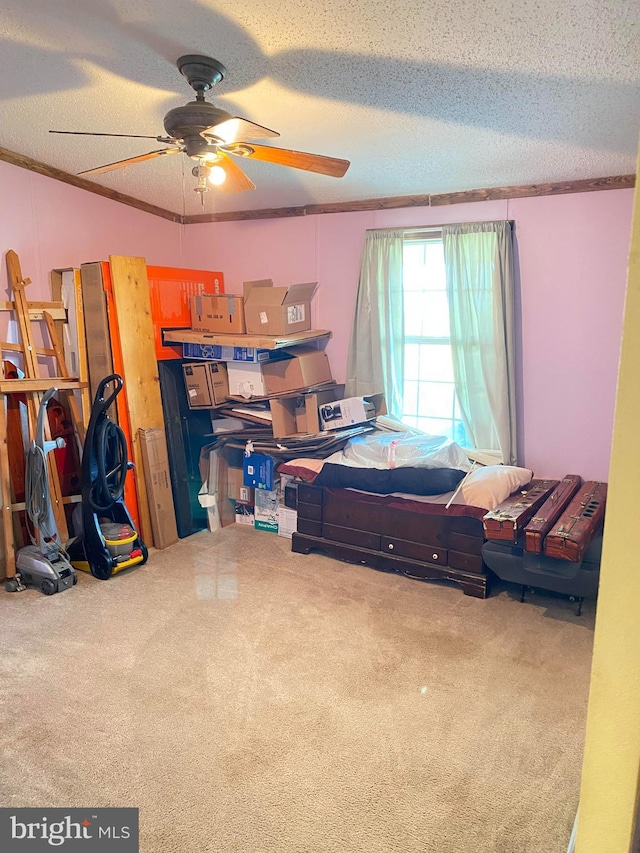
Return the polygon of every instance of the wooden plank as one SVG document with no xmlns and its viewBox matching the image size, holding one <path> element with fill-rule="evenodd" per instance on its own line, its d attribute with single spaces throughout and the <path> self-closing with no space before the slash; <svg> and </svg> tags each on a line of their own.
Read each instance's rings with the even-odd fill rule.
<svg viewBox="0 0 640 853">
<path fill-rule="evenodd" d="M 4 394 L 19 393 L 44 392 L 50 388 L 55 386 L 58 390 L 77 389 L 86 387 L 86 383 L 82 383 L 75 378 L 65 379 L 58 377 L 44 377 L 46 378 L 6 380 L 0 380 L 0 393 Z"/>
<path fill-rule="evenodd" d="M 66 379 L 70 378 L 61 344 L 58 338 L 58 334 L 52 316 L 46 311 L 44 317 L 56 357 L 58 371 L 59 375 Z M 73 391 L 67 391 L 65 394 L 75 431 L 78 438 L 80 447 L 84 446 L 86 432 L 82 417 Z"/>
<path fill-rule="evenodd" d="M 66 321 L 66 311 L 61 302 L 33 302 L 27 301 L 28 313 L 30 320 L 42 320 L 44 311 L 48 311 L 56 320 L 62 321 Z M 11 301 L 4 301 L 0 303 L 0 310 L 15 310 L 15 302 Z"/>
<path fill-rule="evenodd" d="M 107 317 L 110 331 L 110 338 L 113 373 L 124 376 L 124 362 L 120 337 L 117 312 L 113 291 L 111 271 L 108 262 L 100 262 L 101 279 L 105 297 Z M 123 387 L 116 399 L 115 408 L 118 423 L 124 434 L 126 442 L 128 458 L 134 460 L 133 442 L 129 414 L 127 394 L 127 388 Z M 129 470 L 126 475 L 124 491 L 125 502 L 138 530 L 141 530 L 140 523 L 141 519 L 139 510 L 140 500 L 137 487 L 135 470 Z"/>
<path fill-rule="evenodd" d="M 123 376 L 124 372 L 117 313 L 113 293 L 110 268 L 108 262 L 94 262 L 81 265 L 81 288 L 85 326 L 86 353 L 91 391 L 91 399 L 95 399 L 97 388 L 104 378 L 114 373 Z M 126 385 L 117 396 L 115 403 L 109 407 L 108 415 L 124 432 L 129 460 L 134 460 L 133 445 L 127 403 L 127 390 Z M 142 532 L 139 506 L 140 502 L 136 484 L 136 472 L 130 469 L 125 478 L 124 500 L 138 530 Z"/>
<path fill-rule="evenodd" d="M 23 349 L 25 375 L 29 378 L 35 378 L 39 376 L 39 367 L 37 363 L 35 351 L 36 347 L 29 320 L 29 308 L 25 292 L 26 286 L 32 282 L 29 278 L 23 278 L 18 255 L 12 250 L 8 250 L 6 258 L 10 284 L 14 294 L 13 307 L 20 332 Z"/>
<path fill-rule="evenodd" d="M 5 351 L 12 352 L 23 352 L 23 347 L 19 344 L 4 342 L 0 342 L 0 353 Z M 56 353 L 53 349 L 45 348 L 36 348 L 36 353 L 38 356 L 51 357 L 55 357 Z"/>
<path fill-rule="evenodd" d="M 66 320 L 55 324 L 59 341 L 63 342 L 63 351 L 66 347 L 66 334 L 69 339 L 71 349 L 75 351 L 77 364 L 66 364 L 70 371 L 76 371 L 80 381 L 88 381 L 88 372 L 84 310 L 80 269 L 76 268 L 53 269 L 50 274 L 52 296 L 60 301 L 65 307 Z M 87 426 L 90 418 L 91 408 L 91 400 L 88 386 L 75 395 L 80 400 L 83 426 Z M 65 298 L 65 284 L 64 273 L 71 273 L 73 277 L 73 289 L 72 298 Z M 65 352 L 65 363 L 69 356 Z M 72 339 L 72 327 L 75 335 Z"/>
<path fill-rule="evenodd" d="M 109 261 L 123 363 L 123 377 L 127 394 L 128 410 L 138 491 L 141 531 L 144 542 L 153 542 L 139 430 L 155 427 L 164 430 L 164 418 L 159 383 L 149 291 L 145 259 L 140 257 L 128 257 L 111 255 Z"/>
<path fill-rule="evenodd" d="M 84 305 L 82 293 L 81 274 L 79 269 L 74 269 L 75 316 L 77 333 L 78 338 L 77 342 L 78 348 L 78 374 L 81 382 L 88 383 L 88 369 Z M 88 386 L 81 391 L 81 401 L 83 420 L 84 425 L 87 426 L 90 418 L 91 410 L 91 400 Z"/>
<path fill-rule="evenodd" d="M 184 224 L 198 224 L 225 221 L 240 221 L 261 219 L 282 218 L 287 218 L 307 215 L 306 206 L 291 207 L 236 211 L 231 211 L 227 213 L 211 214 L 197 214 L 184 217 Z"/>
<path fill-rule="evenodd" d="M 101 264 L 98 262 L 81 265 L 82 295 L 85 314 L 85 325 L 89 386 L 91 399 L 95 399 L 96 393 L 100 383 L 104 378 L 114 373 L 111 340 L 112 333 L 109 327 L 109 320 L 107 312 L 107 297 L 104 289 Z M 118 421 L 116 407 L 112 405 L 107 412 L 114 421 Z M 113 336 L 117 336 L 117 330 L 113 330 Z"/>
<path fill-rule="evenodd" d="M 536 184 L 466 190 L 446 193 L 397 196 L 281 208 L 235 211 L 207 214 L 197 214 L 184 217 L 184 225 L 228 221 L 240 221 L 351 212 L 450 205 L 470 202 L 544 196 L 560 194 L 631 188 L 635 187 L 635 174 Z"/>
<path fill-rule="evenodd" d="M 514 199 L 518 198 L 548 196 L 561 194 L 587 192 L 627 188 L 633 188 L 635 184 L 635 175 L 616 176 L 579 180 L 572 180 L 547 183 L 501 187 L 497 187 L 431 195 L 430 200 L 430 206 L 438 206 L 481 201 Z"/>
<path fill-rule="evenodd" d="M 63 505 L 69 505 L 83 502 L 82 501 L 82 495 L 72 495 L 68 496 L 63 496 L 62 501 Z M 26 502 L 19 502 L 11 504 L 11 509 L 13 512 L 26 511 Z"/>
<path fill-rule="evenodd" d="M 271 350 L 284 348 L 331 337 L 332 333 L 326 330 L 310 330 L 281 337 L 273 337 L 254 335 L 226 335 L 196 331 L 188 329 L 166 331 L 163 336 L 166 341 L 182 343 L 198 343 L 202 344 L 253 348 Z"/>
</svg>

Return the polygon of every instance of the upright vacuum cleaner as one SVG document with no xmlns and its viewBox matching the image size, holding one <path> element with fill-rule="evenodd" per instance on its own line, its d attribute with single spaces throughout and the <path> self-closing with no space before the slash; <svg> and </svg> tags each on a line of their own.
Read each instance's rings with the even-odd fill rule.
<svg viewBox="0 0 640 853">
<path fill-rule="evenodd" d="M 138 533 L 123 499 L 127 471 L 134 466 L 128 460 L 126 440 L 122 429 L 107 416 L 107 412 L 123 386 L 122 376 L 112 374 L 101 381 L 96 392 L 85 440 L 81 466 L 81 491 L 82 503 L 79 515 L 80 523 L 76 520 L 75 529 L 76 537 L 68 548 L 71 563 L 77 569 L 89 572 L 98 579 L 107 580 L 115 573 L 132 566 L 146 563 L 149 553 Z M 105 390 L 113 382 L 112 394 L 105 398 Z"/>
<path fill-rule="evenodd" d="M 8 580 L 5 587 L 11 592 L 24 589 L 25 585 L 38 587 L 44 594 L 51 595 L 77 584 L 77 576 L 60 539 L 51 504 L 46 454 L 56 448 L 66 447 L 63 438 L 45 442 L 44 427 L 48 403 L 58 391 L 53 387 L 46 391 L 41 401 L 37 420 L 35 437 L 26 453 L 25 480 L 25 494 L 27 529 L 32 543 L 20 549 L 16 555 L 16 577 Z"/>
</svg>

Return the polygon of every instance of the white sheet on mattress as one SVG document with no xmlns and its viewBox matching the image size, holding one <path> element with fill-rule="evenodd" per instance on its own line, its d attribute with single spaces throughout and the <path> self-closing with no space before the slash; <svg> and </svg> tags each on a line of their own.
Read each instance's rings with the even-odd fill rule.
<svg viewBox="0 0 640 853">
<path fill-rule="evenodd" d="M 329 456 L 325 461 L 346 466 L 372 468 L 381 470 L 405 467 L 436 468 L 449 468 L 467 471 L 472 467 L 467 454 L 457 443 L 444 436 L 416 435 L 401 433 L 374 433 L 355 437 L 348 442 L 343 449 Z"/>
</svg>

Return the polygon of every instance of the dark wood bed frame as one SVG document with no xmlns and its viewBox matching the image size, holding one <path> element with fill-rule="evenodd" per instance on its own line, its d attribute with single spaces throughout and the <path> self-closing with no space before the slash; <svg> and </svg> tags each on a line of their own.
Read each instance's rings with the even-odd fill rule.
<svg viewBox="0 0 640 853">
<path fill-rule="evenodd" d="M 306 555 L 312 550 L 319 550 L 342 561 L 365 564 L 377 569 L 396 572 L 421 580 L 438 579 L 452 581 L 460 585 L 465 594 L 480 598 L 487 598 L 490 573 L 483 564 L 482 547 L 485 540 L 481 511 L 476 516 L 446 513 L 442 505 L 420 504 L 414 501 L 404 502 L 398 498 L 372 496 L 350 490 L 299 484 L 298 489 L 297 509 L 298 515 L 297 529 L 292 538 L 292 551 Z M 454 513 L 466 511 L 452 507 Z"/>
</svg>

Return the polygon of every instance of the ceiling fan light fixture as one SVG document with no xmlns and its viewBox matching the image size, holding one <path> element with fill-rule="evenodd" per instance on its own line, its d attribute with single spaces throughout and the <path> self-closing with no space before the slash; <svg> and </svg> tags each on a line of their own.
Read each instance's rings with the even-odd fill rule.
<svg viewBox="0 0 640 853">
<path fill-rule="evenodd" d="M 212 185 L 219 186 L 225 182 L 226 178 L 226 172 L 220 165 L 214 165 L 208 168 L 208 180 Z"/>
</svg>

